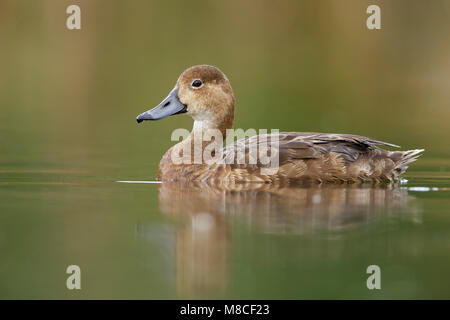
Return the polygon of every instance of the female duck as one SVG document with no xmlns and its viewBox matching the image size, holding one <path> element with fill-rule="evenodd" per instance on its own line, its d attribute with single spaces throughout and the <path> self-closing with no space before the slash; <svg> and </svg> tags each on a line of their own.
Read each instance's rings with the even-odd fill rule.
<svg viewBox="0 0 450 320">
<path fill-rule="evenodd" d="M 233 160 L 215 162 L 195 161 L 194 156 L 196 150 L 205 151 L 211 141 L 202 139 L 199 145 L 195 137 L 204 136 L 208 130 L 218 131 L 225 137 L 229 128 L 233 126 L 235 100 L 229 80 L 217 67 L 206 65 L 199 65 L 187 69 L 180 76 L 174 88 L 167 97 L 156 107 L 139 115 L 136 122 L 140 123 L 145 120 L 156 120 L 172 115 L 184 113 L 189 114 L 194 120 L 193 130 L 188 137 L 168 150 L 159 164 L 158 179 L 165 181 L 191 181 L 227 183 L 258 182 L 272 183 L 277 182 L 361 182 L 365 181 L 378 182 L 389 182 L 398 180 L 399 175 L 407 169 L 407 165 L 416 160 L 423 150 L 389 151 L 378 148 L 378 146 L 399 147 L 395 145 L 360 136 L 345 134 L 337 134 L 290 132 L 256 136 L 238 141 L 220 150 L 220 158 Z M 269 153 L 277 155 L 277 170 L 266 172 L 267 166 L 260 161 L 249 161 L 251 151 L 261 146 L 261 139 L 277 146 L 274 152 L 269 146 Z M 176 160 L 186 152 L 190 151 L 189 159 L 194 161 L 180 163 Z M 244 152 L 244 161 L 238 161 L 237 156 L 240 150 Z"/>
</svg>

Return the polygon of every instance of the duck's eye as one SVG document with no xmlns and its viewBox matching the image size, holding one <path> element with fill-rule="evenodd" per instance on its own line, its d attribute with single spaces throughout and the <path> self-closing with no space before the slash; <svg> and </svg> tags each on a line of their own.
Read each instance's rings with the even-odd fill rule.
<svg viewBox="0 0 450 320">
<path fill-rule="evenodd" d="M 203 82 L 201 80 L 197 79 L 192 82 L 192 87 L 197 88 L 201 87 L 203 84 Z"/>
</svg>

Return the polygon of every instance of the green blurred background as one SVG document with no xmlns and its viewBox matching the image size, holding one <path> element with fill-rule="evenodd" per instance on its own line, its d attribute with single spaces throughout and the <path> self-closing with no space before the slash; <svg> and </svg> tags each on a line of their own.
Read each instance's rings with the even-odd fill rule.
<svg viewBox="0 0 450 320">
<path fill-rule="evenodd" d="M 224 71 L 230 80 L 237 100 L 235 128 L 276 128 L 287 131 L 308 131 L 354 133 L 401 145 L 403 149 L 426 148 L 426 156 L 416 168 L 440 172 L 448 175 L 450 102 L 450 1 L 392 0 L 388 1 L 342 0 L 222 1 L 18 0 L 0 0 L 0 298 L 175 298 L 173 279 L 163 236 L 159 240 L 163 245 L 144 246 L 132 236 L 137 223 L 156 225 L 155 230 L 165 230 L 167 222 L 159 211 L 156 187 L 114 184 L 115 180 L 154 180 L 160 156 L 171 146 L 170 135 L 174 128 L 192 126 L 191 118 L 179 116 L 152 123 L 136 124 L 135 116 L 157 104 L 168 94 L 182 70 L 197 64 L 212 64 Z M 292 289 L 287 278 L 279 285 L 258 286 L 245 276 L 254 264 L 234 265 L 239 281 L 249 281 L 243 288 L 229 291 L 224 297 L 303 298 L 327 298 L 358 297 L 359 290 L 339 291 L 340 285 L 331 290 Z M 65 290 L 65 266 L 78 263 L 86 273 L 87 287 L 79 292 Z M 430 291 L 401 291 L 381 297 L 416 297 L 449 297 L 449 292 L 440 290 L 438 277 L 425 286 Z M 366 9 L 371 3 L 381 6 L 382 30 L 367 30 Z M 66 7 L 72 4 L 81 6 L 82 30 L 66 29 Z M 278 282 L 275 274 L 298 267 L 295 261 L 289 264 L 290 251 L 285 251 L 287 261 L 281 269 L 269 265 L 262 277 Z M 234 233 L 248 244 L 248 252 L 253 252 L 261 234 L 245 233 L 239 224 Z M 440 216 L 448 202 L 446 193 L 443 203 L 433 204 Z M 339 264 L 340 276 L 329 275 L 329 279 L 342 278 L 349 266 Z M 448 226 L 449 219 L 434 220 L 434 227 Z M 281 248 L 292 239 L 272 239 Z M 447 236 L 437 256 L 449 249 Z M 329 260 L 326 255 L 318 260 L 321 266 Z M 321 270 L 316 276 L 323 279 L 325 270 Z M 152 260 L 150 269 L 142 260 Z M 434 248 L 436 240 L 430 240 L 429 248 Z"/>
</svg>

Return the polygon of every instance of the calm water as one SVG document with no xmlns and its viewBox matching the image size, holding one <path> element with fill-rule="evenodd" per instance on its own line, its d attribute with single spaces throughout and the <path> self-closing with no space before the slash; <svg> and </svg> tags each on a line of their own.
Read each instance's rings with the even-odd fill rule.
<svg viewBox="0 0 450 320">
<path fill-rule="evenodd" d="M 224 190 L 193 185 L 115 182 L 127 178 L 111 166 L 109 174 L 96 175 L 80 170 L 61 170 L 27 167 L 2 166 L 0 173 L 0 298 L 283 298 L 449 298 L 450 242 L 450 184 L 449 161 L 420 159 L 400 186 L 322 186 L 291 188 L 243 186 L 241 190 Z M 71 264 L 80 265 L 82 272 L 82 290 L 73 293 L 65 288 L 65 268 Z M 380 265 L 382 272 L 382 290 L 374 292 L 366 288 L 366 267 L 372 264 Z M 425 170 L 432 166 L 439 171 Z"/>
</svg>

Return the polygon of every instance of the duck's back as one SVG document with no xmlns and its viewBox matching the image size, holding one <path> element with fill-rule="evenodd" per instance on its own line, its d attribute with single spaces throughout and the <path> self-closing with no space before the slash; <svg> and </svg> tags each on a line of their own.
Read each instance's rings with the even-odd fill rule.
<svg viewBox="0 0 450 320">
<path fill-rule="evenodd" d="M 390 151 L 378 148 L 378 146 L 399 147 L 392 144 L 360 136 L 348 134 L 335 134 L 304 132 L 281 132 L 276 134 L 260 135 L 236 141 L 223 149 L 223 158 L 226 163 L 210 164 L 187 164 L 175 165 L 170 160 L 170 154 L 172 149 L 164 156 L 159 168 L 159 178 L 163 180 L 186 180 L 193 181 L 198 180 L 225 183 L 252 182 L 262 182 L 271 183 L 288 181 L 293 182 L 361 182 L 367 181 L 380 182 L 389 182 L 397 180 L 411 162 L 415 161 L 423 150 L 395 151 Z M 259 155 L 260 146 L 269 146 L 269 155 L 271 147 L 276 149 L 276 169 L 269 174 L 263 171 L 275 163 L 263 163 L 258 156 L 256 161 L 250 161 L 256 149 Z"/>
</svg>

